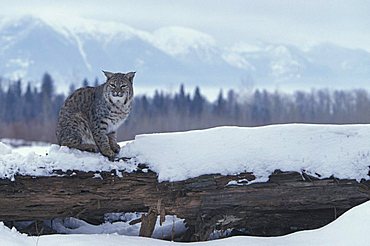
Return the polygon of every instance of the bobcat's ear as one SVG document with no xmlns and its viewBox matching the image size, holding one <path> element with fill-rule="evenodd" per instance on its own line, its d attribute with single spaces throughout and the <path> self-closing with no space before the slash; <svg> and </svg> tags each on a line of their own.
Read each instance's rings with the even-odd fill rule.
<svg viewBox="0 0 370 246">
<path fill-rule="evenodd" d="M 125 77 L 127 77 L 131 83 L 132 81 L 133 83 L 133 79 L 136 73 L 137 72 L 130 72 L 126 74 L 125 73 Z"/>
<path fill-rule="evenodd" d="M 109 79 L 113 76 L 114 73 L 102 70 L 102 71 L 108 80 Z"/>
</svg>

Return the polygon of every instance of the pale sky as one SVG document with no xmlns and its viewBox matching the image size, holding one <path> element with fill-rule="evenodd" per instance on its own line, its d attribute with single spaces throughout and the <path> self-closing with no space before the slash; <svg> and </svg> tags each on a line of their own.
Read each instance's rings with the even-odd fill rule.
<svg viewBox="0 0 370 246">
<path fill-rule="evenodd" d="M 78 1 L 70 0 L 47 1 L 43 0 L 0 0 L 0 15 L 14 16 L 26 14 L 32 14 L 38 16 L 76 16 L 94 19 L 123 22 L 135 28 L 150 31 L 166 26 L 183 26 L 196 29 L 211 35 L 222 45 L 229 45 L 239 42 L 264 42 L 293 44 L 302 47 L 323 42 L 328 42 L 351 48 L 361 48 L 370 51 L 370 1 L 353 0 L 349 1 L 313 0 L 251 0 L 186 0 L 116 0 L 106 1 L 82 0 Z"/>
</svg>

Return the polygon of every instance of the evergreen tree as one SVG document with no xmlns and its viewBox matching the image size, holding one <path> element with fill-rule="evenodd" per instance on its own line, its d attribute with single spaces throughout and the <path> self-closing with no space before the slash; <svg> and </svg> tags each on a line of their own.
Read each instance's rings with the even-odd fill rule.
<svg viewBox="0 0 370 246">
<path fill-rule="evenodd" d="M 183 116 L 187 114 L 189 110 L 190 98 L 189 96 L 185 94 L 185 91 L 184 86 L 182 83 L 180 86 L 179 92 L 175 94 L 173 101 L 177 112 L 178 113 Z"/>
<path fill-rule="evenodd" d="M 69 90 L 68 95 L 71 95 L 76 89 L 75 85 L 73 84 L 75 83 L 71 83 L 69 87 Z"/>
<path fill-rule="evenodd" d="M 149 102 L 146 95 L 143 95 L 141 98 L 141 103 L 143 112 L 145 115 L 148 111 L 149 113 Z"/>
<path fill-rule="evenodd" d="M 202 113 L 204 108 L 205 100 L 201 94 L 200 91 L 199 87 L 197 86 L 195 89 L 193 99 L 191 102 L 190 111 L 191 115 L 200 116 Z"/>
<path fill-rule="evenodd" d="M 235 119 L 236 123 L 239 119 L 239 111 L 240 109 L 238 104 L 237 103 L 237 96 L 234 90 L 230 89 L 227 94 L 226 105 L 226 111 L 231 117 Z"/>
<path fill-rule="evenodd" d="M 8 90 L 5 96 L 5 101 L 4 106 L 5 104 L 4 111 L 4 118 L 5 122 L 14 122 L 15 120 L 15 113 L 17 105 L 17 99 L 15 91 L 15 86 L 13 85 L 9 85 Z"/>
<path fill-rule="evenodd" d="M 45 73 L 42 79 L 41 91 L 42 109 L 42 117 L 43 121 L 48 121 L 52 119 L 53 112 L 52 107 L 53 103 L 54 85 L 54 83 L 52 77 L 47 73 Z"/>
<path fill-rule="evenodd" d="M 226 107 L 227 103 L 223 96 L 223 92 L 221 89 L 220 91 L 214 106 L 213 109 L 214 113 L 217 115 L 221 115 L 226 113 Z"/>
<path fill-rule="evenodd" d="M 162 114 L 164 110 L 164 97 L 163 92 L 158 92 L 160 91 L 156 90 L 155 91 L 153 99 L 153 105 L 155 109 L 156 114 L 157 113 Z"/>
<path fill-rule="evenodd" d="M 22 84 L 21 80 L 18 80 L 14 85 L 14 92 L 17 99 L 20 99 L 22 94 Z"/>
<path fill-rule="evenodd" d="M 30 82 L 28 82 L 25 94 L 24 95 L 24 100 L 23 113 L 23 117 L 25 120 L 29 120 L 35 117 L 36 116 L 35 107 L 34 97 L 31 86 Z"/>
<path fill-rule="evenodd" d="M 62 106 L 64 102 L 65 98 L 63 94 L 58 94 L 60 95 L 56 95 L 53 103 L 53 118 L 56 119 L 57 119 L 57 118 L 59 114 L 60 109 Z"/>
<path fill-rule="evenodd" d="M 253 96 L 253 98 L 251 110 L 251 114 L 252 120 L 254 125 L 264 125 L 269 123 L 271 119 L 270 116 L 270 106 L 269 97 L 267 91 L 260 92 L 259 90 L 256 90 Z"/>
<path fill-rule="evenodd" d="M 89 83 L 87 79 L 86 78 L 83 80 L 82 87 L 88 87 L 89 85 Z"/>
<path fill-rule="evenodd" d="M 42 94 L 46 97 L 51 98 L 54 92 L 54 82 L 50 74 L 46 73 L 43 75 L 41 89 Z"/>
<path fill-rule="evenodd" d="M 97 77 L 96 76 L 94 83 L 94 87 L 100 86 L 99 85 L 99 81 Z"/>
</svg>

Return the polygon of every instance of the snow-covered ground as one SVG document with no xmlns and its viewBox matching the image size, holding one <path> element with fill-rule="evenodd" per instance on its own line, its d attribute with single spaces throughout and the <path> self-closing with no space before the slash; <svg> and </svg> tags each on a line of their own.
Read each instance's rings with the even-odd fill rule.
<svg viewBox="0 0 370 246">
<path fill-rule="evenodd" d="M 241 236 L 204 242 L 194 243 L 177 243 L 154 239 L 126 236 L 115 234 L 102 234 L 84 235 L 80 234 L 70 235 L 60 235 L 60 234 L 32 237 L 21 234 L 14 229 L 11 230 L 0 223 L 0 245 L 9 246 L 32 246 L 36 245 L 41 246 L 76 245 L 80 246 L 101 245 L 108 246 L 112 245 L 155 246 L 178 245 L 192 245 L 215 246 L 237 245 L 260 246 L 277 246 L 281 245 L 288 246 L 294 246 L 298 245 L 303 246 L 329 246 L 333 245 L 340 246 L 365 246 L 369 245 L 369 241 L 368 234 L 370 230 L 370 201 L 351 209 L 330 224 L 319 229 L 299 232 L 284 236 L 267 238 L 257 237 Z"/>
<path fill-rule="evenodd" d="M 253 172 L 256 176 L 258 181 L 266 181 L 271 173 L 277 169 L 284 171 L 304 171 L 309 174 L 322 178 L 329 177 L 333 175 L 337 178 L 369 179 L 370 147 L 370 125 L 326 125 L 289 124 L 285 125 L 274 125 L 262 127 L 220 127 L 209 129 L 184 132 L 138 135 L 132 142 L 124 143 L 119 156 L 124 157 L 131 157 L 130 161 L 111 162 L 99 154 L 87 153 L 55 145 L 48 147 L 32 147 L 12 148 L 0 142 L 0 178 L 13 178 L 15 174 L 30 175 L 50 175 L 54 169 L 66 170 L 99 171 L 106 171 L 114 169 L 131 172 L 136 169 L 138 163 L 148 164 L 149 168 L 157 173 L 159 181 L 179 181 L 205 174 L 217 173 L 226 174 L 236 174 L 244 171 Z"/>
</svg>

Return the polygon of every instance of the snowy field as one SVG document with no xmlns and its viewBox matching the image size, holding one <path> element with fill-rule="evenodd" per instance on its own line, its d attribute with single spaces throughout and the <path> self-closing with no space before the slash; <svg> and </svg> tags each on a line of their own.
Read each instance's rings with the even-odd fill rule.
<svg viewBox="0 0 370 246">
<path fill-rule="evenodd" d="M 370 230 L 370 202 L 366 202 L 348 211 L 333 222 L 319 229 L 293 233 L 285 236 L 264 238 L 258 237 L 241 236 L 196 243 L 177 243 L 154 239 L 126 236 L 115 234 L 100 234 L 84 235 L 80 234 L 68 235 L 62 235 L 58 234 L 35 237 L 27 236 L 18 232 L 14 229 L 11 230 L 0 223 L 0 245 L 9 246 L 47 246 L 51 245 L 56 246 L 64 246 L 68 245 L 79 246 L 85 246 L 98 245 L 111 246 L 116 245 L 135 246 L 139 245 L 144 246 L 190 245 L 219 246 L 245 245 L 252 246 L 314 246 L 329 246 L 333 245 L 340 246 L 369 246 L 369 241 L 368 234 Z"/>
<path fill-rule="evenodd" d="M 120 156 L 132 158 L 127 162 L 120 161 L 111 162 L 99 154 L 87 153 L 56 145 L 46 146 L 12 148 L 5 144 L 0 143 L 0 178 L 8 178 L 13 179 L 15 174 L 40 176 L 52 174 L 53 170 L 109 171 L 114 169 L 129 172 L 136 170 L 138 163 L 147 164 L 149 168 L 157 173 L 159 181 L 179 181 L 205 174 L 235 174 L 246 171 L 254 173 L 258 181 L 267 181 L 268 177 L 274 170 L 306 172 L 311 175 L 323 178 L 334 176 L 341 179 L 350 178 L 358 180 L 369 179 L 370 147 L 370 125 L 324 125 L 288 124 L 259 127 L 221 127 L 209 129 L 184 132 L 140 135 L 130 142 L 120 144 L 126 146 L 121 149 Z"/>
</svg>

